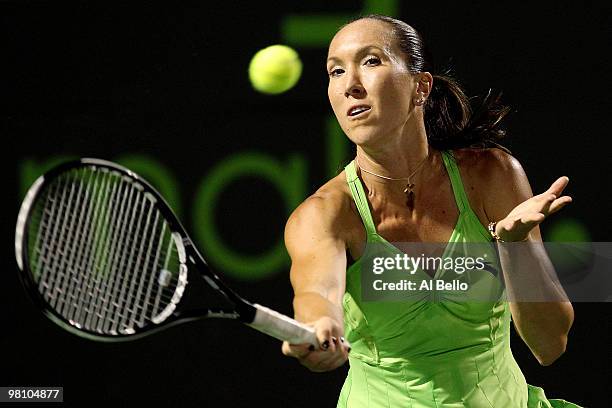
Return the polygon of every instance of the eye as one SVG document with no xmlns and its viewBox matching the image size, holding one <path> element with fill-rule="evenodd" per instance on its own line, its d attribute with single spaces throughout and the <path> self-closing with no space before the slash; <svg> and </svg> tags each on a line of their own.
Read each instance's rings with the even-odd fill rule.
<svg viewBox="0 0 612 408">
<path fill-rule="evenodd" d="M 328 72 L 328 75 L 331 77 L 336 77 L 343 73 L 344 71 L 343 69 L 339 68 L 335 68 Z"/>
<path fill-rule="evenodd" d="M 364 65 L 375 66 L 380 64 L 381 62 L 381 61 L 378 57 L 372 56 L 369 57 L 368 56 L 364 64 Z"/>
</svg>

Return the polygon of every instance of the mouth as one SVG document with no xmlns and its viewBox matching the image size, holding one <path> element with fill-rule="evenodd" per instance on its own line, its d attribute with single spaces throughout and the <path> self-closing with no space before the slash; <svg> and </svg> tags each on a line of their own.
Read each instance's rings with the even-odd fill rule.
<svg viewBox="0 0 612 408">
<path fill-rule="evenodd" d="M 355 118 L 364 116 L 368 114 L 371 110 L 371 106 L 367 105 L 355 105 L 350 108 L 347 112 L 347 116 L 351 118 Z"/>
</svg>

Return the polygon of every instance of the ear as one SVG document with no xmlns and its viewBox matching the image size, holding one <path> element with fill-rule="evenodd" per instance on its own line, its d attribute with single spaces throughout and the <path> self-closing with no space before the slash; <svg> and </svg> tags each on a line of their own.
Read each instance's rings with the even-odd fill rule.
<svg viewBox="0 0 612 408">
<path fill-rule="evenodd" d="M 426 99 L 431 91 L 433 84 L 433 76 L 428 72 L 422 72 L 418 74 L 418 81 L 416 90 L 418 94 L 422 94 Z"/>
</svg>

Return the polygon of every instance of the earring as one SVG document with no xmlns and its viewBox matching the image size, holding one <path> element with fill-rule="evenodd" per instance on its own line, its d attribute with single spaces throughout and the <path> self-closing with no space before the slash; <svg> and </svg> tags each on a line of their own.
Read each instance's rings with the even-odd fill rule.
<svg viewBox="0 0 612 408">
<path fill-rule="evenodd" d="M 415 99 L 415 105 L 420 106 L 424 104 L 425 100 L 426 99 L 422 96 L 418 97 L 420 98 Z"/>
</svg>

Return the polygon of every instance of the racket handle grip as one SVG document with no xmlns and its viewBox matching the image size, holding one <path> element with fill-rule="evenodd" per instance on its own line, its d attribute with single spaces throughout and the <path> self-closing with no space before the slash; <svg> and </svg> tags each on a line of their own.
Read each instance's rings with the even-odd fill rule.
<svg viewBox="0 0 612 408">
<path fill-rule="evenodd" d="M 256 309 L 256 313 L 253 322 L 248 323 L 249 326 L 264 333 L 280 340 L 286 341 L 291 344 L 311 344 L 318 348 L 318 341 L 316 337 L 314 328 L 305 325 L 291 318 L 259 304 L 252 304 Z"/>
</svg>

